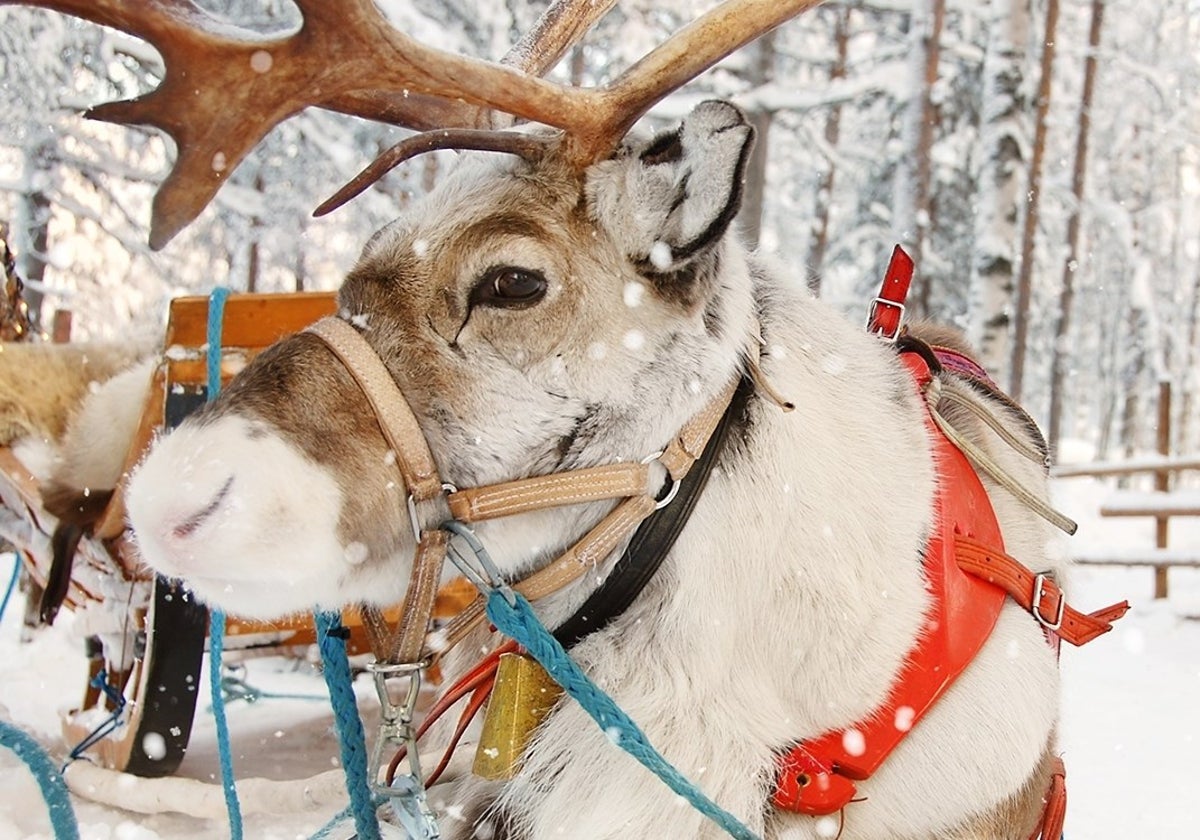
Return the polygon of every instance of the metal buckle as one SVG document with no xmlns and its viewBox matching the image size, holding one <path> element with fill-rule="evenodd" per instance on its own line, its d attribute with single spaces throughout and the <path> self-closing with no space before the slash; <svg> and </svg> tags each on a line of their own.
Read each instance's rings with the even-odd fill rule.
<svg viewBox="0 0 1200 840">
<path fill-rule="evenodd" d="M 1030 612 L 1039 623 L 1046 629 L 1050 631 L 1056 631 L 1061 628 L 1065 614 L 1066 602 L 1065 594 L 1059 589 L 1059 601 L 1056 615 L 1052 623 L 1043 618 L 1041 607 L 1042 598 L 1047 592 L 1046 585 L 1047 581 L 1053 582 L 1052 576 L 1048 573 L 1038 573 L 1035 578 L 1033 586 L 1033 596 L 1030 608 Z"/>
<path fill-rule="evenodd" d="M 409 516 L 411 529 L 416 542 L 420 543 L 423 530 L 421 519 L 417 509 L 417 501 L 411 491 L 407 497 L 407 508 Z M 457 486 L 445 482 L 442 484 L 443 498 L 447 495 L 453 494 L 458 492 Z M 435 496 L 426 501 L 430 501 L 439 497 Z"/>
<path fill-rule="evenodd" d="M 889 342 L 895 342 L 899 334 L 906 312 L 906 306 L 902 303 L 882 297 L 875 297 L 869 307 L 866 325 L 868 330 L 873 332 Z M 896 329 L 889 334 L 882 329 L 871 330 L 871 326 L 876 318 L 876 313 L 880 305 L 891 307 L 900 311 L 896 323 Z"/>
</svg>

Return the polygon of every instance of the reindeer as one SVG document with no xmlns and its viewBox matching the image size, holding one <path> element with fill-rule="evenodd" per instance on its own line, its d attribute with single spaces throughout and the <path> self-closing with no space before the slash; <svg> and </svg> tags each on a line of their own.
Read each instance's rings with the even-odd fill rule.
<svg viewBox="0 0 1200 840">
<path fill-rule="evenodd" d="M 1075 614 L 1054 582 L 1067 570 L 1036 507 L 1046 502 L 1044 458 L 1025 415 L 972 374 L 941 366 L 914 334 L 911 354 L 852 324 L 746 249 L 733 228 L 754 131 L 734 105 L 701 103 L 675 128 L 647 138 L 629 130 L 652 103 L 752 37 L 815 3 L 743 0 L 705 16 L 602 90 L 563 89 L 503 66 L 426 56 L 404 41 L 420 68 L 379 67 L 381 90 L 411 89 L 432 114 L 407 117 L 424 128 L 437 117 L 452 129 L 408 141 L 353 189 L 417 150 L 445 145 L 512 152 L 466 154 L 439 188 L 371 238 L 340 289 L 337 319 L 281 341 L 258 357 L 210 404 L 157 444 L 128 484 L 129 517 L 145 562 L 230 613 L 263 618 L 356 602 L 416 604 L 426 556 L 445 556 L 444 519 L 468 520 L 506 582 L 527 593 L 547 628 L 569 623 L 612 574 L 634 527 L 682 480 L 711 443 L 712 466 L 679 535 L 626 608 L 571 640 L 570 655 L 640 726 L 667 759 L 755 833 L 766 838 L 1057 838 L 1061 818 L 1042 820 L 1055 775 L 1059 672 L 1043 624 L 1103 633 L 1110 618 Z M 570 700 L 559 700 L 535 730 L 512 778 L 489 780 L 459 771 L 433 789 L 445 836 L 530 838 L 717 837 L 718 829 L 636 765 Z M 1023 603 L 984 581 L 994 611 L 969 662 L 913 727 L 890 702 L 915 648 L 936 632 L 929 546 L 966 537 L 946 525 L 948 451 L 930 418 L 947 417 L 963 447 L 998 468 L 980 477 L 1003 545 L 977 549 L 986 563 L 1013 557 L 1035 590 Z M 876 725 L 885 710 L 890 730 L 910 730 L 877 768 L 847 776 L 858 728 Z M 780 755 L 834 734 L 842 744 L 837 763 L 801 751 L 786 782 L 801 789 L 801 808 L 780 807 Z M 460 672 L 497 641 L 475 609 L 452 635 L 469 639 L 444 661 Z M 550 125 L 497 134 L 466 130 L 482 105 Z M 321 56 L 320 104 L 370 101 Z M 273 53 L 333 37 L 324 6 L 301 1 L 307 26 Z M 339 38 L 350 43 L 377 15 L 367 2 L 339 4 Z M 160 2 L 149 15 L 115 22 L 159 38 L 176 4 Z M 203 200 L 183 197 L 156 219 L 159 243 Z M 954 360 L 971 365 L 957 339 L 926 331 Z M 368 57 L 403 38 L 379 23 Z M 829 808 L 803 804 L 809 794 L 852 790 Z M 418 619 L 415 648 L 418 664 L 432 647 Z M 296 110 L 283 92 L 265 118 Z M 206 151 L 184 148 L 177 174 Z M 188 58 L 176 37 L 167 63 Z M 231 143 L 249 148 L 258 124 Z"/>
</svg>

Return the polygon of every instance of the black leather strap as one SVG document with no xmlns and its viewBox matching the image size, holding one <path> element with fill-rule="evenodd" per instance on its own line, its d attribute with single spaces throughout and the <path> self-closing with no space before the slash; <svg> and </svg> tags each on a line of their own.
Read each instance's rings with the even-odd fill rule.
<svg viewBox="0 0 1200 840">
<path fill-rule="evenodd" d="M 580 608 L 553 632 L 564 647 L 569 649 L 590 634 L 606 626 L 629 607 L 658 570 L 689 519 L 706 485 L 712 469 L 723 448 L 734 419 L 742 415 L 754 385 L 744 377 L 701 456 L 681 482 L 677 495 L 671 503 L 651 514 L 639 527 L 607 579 L 594 591 Z"/>
</svg>

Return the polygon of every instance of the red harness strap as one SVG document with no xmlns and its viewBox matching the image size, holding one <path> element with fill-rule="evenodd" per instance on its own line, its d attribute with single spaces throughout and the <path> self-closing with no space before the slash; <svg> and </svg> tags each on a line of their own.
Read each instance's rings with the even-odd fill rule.
<svg viewBox="0 0 1200 840">
<path fill-rule="evenodd" d="M 1005 591 L 961 570 L 954 551 L 959 535 L 1003 550 L 1003 542 L 987 494 L 968 460 L 937 429 L 931 418 L 927 418 L 938 476 L 933 533 L 926 549 L 923 565 L 931 600 L 925 627 L 906 659 L 886 700 L 870 717 L 846 729 L 839 729 L 795 745 L 780 757 L 774 804 L 780 808 L 815 815 L 833 814 L 849 803 L 857 792 L 853 781 L 867 779 L 973 659 L 990 634 L 1005 600 Z M 931 376 L 927 363 L 915 353 L 905 353 L 901 357 L 922 389 Z"/>
<path fill-rule="evenodd" d="M 886 701 L 863 722 L 794 745 L 779 757 L 774 804 L 779 808 L 814 815 L 834 814 L 851 802 L 856 792 L 854 782 L 867 779 L 971 661 L 991 633 L 1006 596 L 1010 596 L 1041 623 L 1056 650 L 1059 637 L 1078 646 L 1104 633 L 1129 609 L 1126 601 L 1086 615 L 1067 606 L 1062 590 L 1049 574 L 1036 574 L 1006 553 L 992 507 L 976 472 L 962 453 L 944 436 L 927 413 L 938 483 L 934 504 L 935 524 L 923 563 L 931 599 L 925 629 L 903 663 Z M 913 268 L 912 259 L 897 245 L 891 258 L 879 297 L 872 302 L 868 330 L 892 341 L 898 336 Z M 1066 805 L 1065 768 L 1057 758 L 1042 820 L 1029 840 L 1060 840 Z M 959 374 L 990 382 L 974 361 L 953 351 L 938 354 L 944 366 Z M 914 352 L 900 356 L 922 392 L 932 376 L 927 362 Z"/>
</svg>

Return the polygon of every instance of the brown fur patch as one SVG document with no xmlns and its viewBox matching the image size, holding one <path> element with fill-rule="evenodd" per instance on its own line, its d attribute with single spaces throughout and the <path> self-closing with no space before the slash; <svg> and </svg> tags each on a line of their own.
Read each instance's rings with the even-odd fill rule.
<svg viewBox="0 0 1200 840">
<path fill-rule="evenodd" d="M 56 439 L 62 435 L 73 411 L 86 394 L 91 383 L 105 381 L 147 354 L 150 347 L 145 341 L 116 344 L 0 344 L 0 444 L 7 444 L 21 436 L 34 436 Z"/>
</svg>

